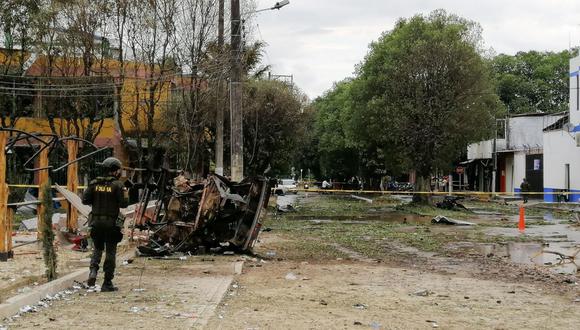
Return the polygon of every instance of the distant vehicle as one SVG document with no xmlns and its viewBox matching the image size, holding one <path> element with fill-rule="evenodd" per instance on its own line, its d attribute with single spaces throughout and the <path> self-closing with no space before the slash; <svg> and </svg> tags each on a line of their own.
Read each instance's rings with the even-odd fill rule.
<svg viewBox="0 0 580 330">
<path fill-rule="evenodd" d="M 389 182 L 387 185 L 387 190 L 392 191 L 413 191 L 414 189 L 414 185 L 408 182 L 400 182 L 392 181 L 394 182 Z"/>
<path fill-rule="evenodd" d="M 275 191 L 277 195 L 284 195 L 290 193 L 298 194 L 297 193 L 297 185 L 295 180 L 293 179 L 281 179 L 279 181 Z"/>
</svg>

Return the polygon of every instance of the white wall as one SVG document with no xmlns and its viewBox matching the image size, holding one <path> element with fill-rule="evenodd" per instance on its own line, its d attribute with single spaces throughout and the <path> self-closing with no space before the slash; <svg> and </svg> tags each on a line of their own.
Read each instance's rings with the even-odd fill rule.
<svg viewBox="0 0 580 330">
<path fill-rule="evenodd" d="M 493 140 L 488 140 L 475 143 L 468 145 L 468 153 L 467 157 L 469 160 L 478 159 L 491 159 L 493 150 Z M 502 151 L 506 149 L 506 139 L 496 139 L 496 147 L 497 151 Z"/>
<path fill-rule="evenodd" d="M 562 190 L 567 188 L 565 164 L 569 164 L 570 185 L 569 188 L 574 194 L 570 196 L 570 201 L 576 202 L 580 202 L 580 147 L 577 145 L 575 135 L 580 133 L 580 60 L 580 56 L 570 60 L 569 101 L 569 112 L 572 131 L 569 131 L 566 127 L 562 129 L 552 131 L 544 132 L 543 136 L 544 150 L 544 192 L 551 192 L 558 190 Z M 543 197 L 545 201 L 554 201 L 556 200 L 554 195 L 547 194 Z"/>
<path fill-rule="evenodd" d="M 570 190 L 575 191 L 580 191 L 580 147 L 577 147 L 572 133 L 562 130 L 558 130 L 544 133 L 544 186 L 546 191 L 553 189 L 566 189 L 565 174 L 565 164 L 570 164 Z M 578 198 L 576 195 L 574 201 Z"/>
<path fill-rule="evenodd" d="M 508 144 L 507 146 L 508 150 L 518 150 L 541 149 L 543 145 L 543 129 L 559 120 L 564 115 L 556 115 L 535 116 L 531 115 L 529 116 L 520 116 L 510 117 L 508 121 Z"/>
<path fill-rule="evenodd" d="M 579 98 L 578 89 L 578 81 L 579 81 L 578 77 L 580 69 L 580 56 L 575 58 L 571 59 L 570 64 L 570 94 L 569 98 L 570 110 L 570 122 L 577 126 L 580 124 L 580 110 L 578 110 L 578 96 Z"/>
<path fill-rule="evenodd" d="M 506 156 L 505 162 L 506 178 L 506 192 L 513 192 L 514 190 L 514 186 L 517 186 L 517 184 L 514 180 L 514 159 L 513 154 Z"/>
<path fill-rule="evenodd" d="M 514 152 L 514 175 L 513 179 L 514 187 L 514 191 L 517 190 L 519 191 L 521 183 L 522 183 L 523 179 L 526 175 L 526 154 L 524 151 Z"/>
</svg>

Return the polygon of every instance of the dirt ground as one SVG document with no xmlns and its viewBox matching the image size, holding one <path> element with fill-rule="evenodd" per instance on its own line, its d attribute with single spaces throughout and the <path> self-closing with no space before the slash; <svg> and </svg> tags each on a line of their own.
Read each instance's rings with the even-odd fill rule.
<svg viewBox="0 0 580 330">
<path fill-rule="evenodd" d="M 370 204 L 319 196 L 297 202 L 295 213 L 279 214 L 272 212 L 263 225 L 263 230 L 251 256 L 207 256 L 189 257 L 187 261 L 151 260 L 139 257 L 131 265 L 120 266 L 116 281 L 122 290 L 112 294 L 90 293 L 82 290 L 46 309 L 3 323 L 9 329 L 101 329 L 105 328 L 146 329 L 162 327 L 169 329 L 422 329 L 578 329 L 580 320 L 580 290 L 577 273 L 560 273 L 542 263 L 515 264 L 508 255 L 479 251 L 480 246 L 508 249 L 513 244 L 548 246 L 555 243 L 580 248 L 576 239 L 579 229 L 561 219 L 553 223 L 541 219 L 543 210 L 529 210 L 537 218 L 529 232 L 548 233 L 551 238 L 513 233 L 514 207 L 482 203 L 474 203 L 486 216 L 452 212 L 447 215 L 477 222 L 475 227 L 437 227 L 429 223 L 431 209 L 418 211 L 419 215 L 403 214 L 389 202 Z M 231 263 L 245 260 L 242 274 L 232 276 Z M 223 297 L 210 289 L 225 283 L 229 286 Z"/>
<path fill-rule="evenodd" d="M 239 287 L 235 295 L 226 297 L 209 324 L 208 329 L 363 329 L 423 329 L 439 327 L 445 329 L 577 329 L 580 318 L 580 302 L 574 302 L 579 296 L 578 286 L 567 277 L 553 274 L 540 269 L 508 264 L 495 260 L 475 260 L 420 256 L 404 261 L 405 267 L 360 260 L 337 260 L 326 262 L 306 262 L 271 261 L 267 263 L 247 264 L 243 275 L 237 279 Z M 264 245 L 256 248 L 266 250 L 278 240 L 265 232 Z"/>
<path fill-rule="evenodd" d="M 103 293 L 82 289 L 63 299 L 52 302 L 52 306 L 34 313 L 29 313 L 1 324 L 11 329 L 150 329 L 154 328 L 175 329 L 199 328 L 204 325 L 225 292 L 217 289 L 227 290 L 231 282 L 234 269 L 231 258 L 223 257 L 218 259 L 190 258 L 186 260 L 150 260 L 146 258 L 140 258 L 128 265 L 122 265 L 117 268 L 115 283 L 120 289 L 117 293 Z"/>
<path fill-rule="evenodd" d="M 0 302 L 1 302 L 19 292 L 30 290 L 35 286 L 44 283 L 45 266 L 42 256 L 42 250 L 39 243 L 33 243 L 14 248 L 14 258 L 10 259 L 6 262 L 0 262 Z M 59 275 L 65 275 L 81 267 L 87 267 L 90 256 L 90 252 L 80 252 L 71 250 L 71 245 L 63 245 L 58 241 L 56 245 L 58 266 L 57 268 Z M 36 233 L 19 232 L 13 238 L 15 245 L 36 240 Z"/>
</svg>

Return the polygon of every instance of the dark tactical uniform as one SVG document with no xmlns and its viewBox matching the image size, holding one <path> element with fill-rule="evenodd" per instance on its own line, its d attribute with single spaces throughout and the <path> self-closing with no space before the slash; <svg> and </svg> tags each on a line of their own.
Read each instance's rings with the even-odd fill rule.
<svg viewBox="0 0 580 330">
<path fill-rule="evenodd" d="M 121 231 L 122 221 L 118 223 L 119 215 L 119 209 L 127 206 L 127 201 L 124 196 L 124 184 L 116 178 L 112 177 L 99 177 L 92 181 L 86 190 L 83 196 L 83 204 L 92 205 L 92 211 L 89 220 L 90 234 L 94 244 L 94 249 L 90 264 L 90 269 L 95 278 L 99 267 L 103 250 L 107 250 L 103 267 L 104 271 L 104 283 L 111 283 L 114 276 L 116 251 L 117 245 L 121 240 L 123 235 Z"/>
<path fill-rule="evenodd" d="M 532 191 L 529 183 L 527 180 L 528 179 L 523 179 L 523 181 L 520 186 L 521 192 L 524 193 L 522 196 L 523 196 L 524 203 L 527 203 L 528 201 L 529 195 L 525 194 L 525 193 Z"/>
</svg>

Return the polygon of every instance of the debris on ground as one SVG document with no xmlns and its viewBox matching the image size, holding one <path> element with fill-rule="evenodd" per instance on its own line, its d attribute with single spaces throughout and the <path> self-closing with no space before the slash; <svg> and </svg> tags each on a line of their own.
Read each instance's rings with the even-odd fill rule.
<svg viewBox="0 0 580 330">
<path fill-rule="evenodd" d="M 286 280 L 296 280 L 298 279 L 296 275 L 293 273 L 287 273 L 285 277 Z"/>
<path fill-rule="evenodd" d="M 19 231 L 27 232 L 26 231 L 32 232 L 36 232 L 38 228 L 37 226 L 38 224 L 38 219 L 37 217 L 33 217 L 33 218 L 22 220 L 18 228 L 18 232 Z M 58 213 L 56 213 L 52 215 L 52 223 L 59 223 L 62 216 L 62 214 Z"/>
<path fill-rule="evenodd" d="M 452 225 L 463 226 L 471 226 L 475 225 L 475 223 L 459 220 L 450 218 L 440 215 L 438 215 L 431 220 L 431 223 L 436 224 Z"/>
<path fill-rule="evenodd" d="M 377 322 L 373 322 L 370 324 L 371 328 L 371 329 L 376 330 L 381 329 L 381 324 Z"/>
<path fill-rule="evenodd" d="M 432 320 L 426 320 L 427 323 L 430 323 L 433 328 L 438 328 L 439 326 L 437 322 Z"/>
<path fill-rule="evenodd" d="M 578 225 L 580 225 L 580 214 L 578 213 L 574 213 L 574 218 L 573 222 L 572 220 L 573 224 Z"/>
<path fill-rule="evenodd" d="M 419 290 L 412 293 L 412 295 L 416 296 L 420 296 L 425 297 L 434 294 L 433 292 L 426 289 L 421 289 L 423 290 Z"/>
<path fill-rule="evenodd" d="M 356 199 L 367 202 L 371 204 L 373 203 L 373 200 L 369 198 L 367 198 L 360 196 L 351 194 L 350 197 Z"/>
<path fill-rule="evenodd" d="M 55 295 L 51 295 L 47 294 L 44 298 L 40 299 L 36 304 L 32 305 L 25 305 L 20 308 L 18 313 L 10 317 L 7 317 L 6 320 L 9 324 L 14 322 L 14 320 L 22 317 L 27 314 L 32 313 L 36 313 L 43 309 L 50 307 L 54 302 L 62 300 L 69 300 L 71 295 L 75 294 L 87 286 L 79 282 L 75 281 L 75 283 L 72 287 L 54 294 Z M 0 330 L 7 328 L 0 325 Z"/>
<path fill-rule="evenodd" d="M 297 195 L 282 195 L 276 197 L 276 208 L 277 212 L 283 213 L 290 212 L 295 212 L 296 210 L 295 206 L 294 208 L 294 203 L 295 205 L 297 199 Z"/>
<path fill-rule="evenodd" d="M 440 202 L 436 202 L 436 207 L 439 208 L 447 210 L 464 211 L 469 211 L 464 205 L 458 202 L 458 201 L 463 199 L 463 197 L 461 196 L 445 196 L 443 200 Z"/>
<path fill-rule="evenodd" d="M 576 257 L 577 259 L 580 253 L 580 249 L 577 249 L 576 252 L 570 255 L 565 254 L 557 251 L 553 251 L 543 250 L 542 253 L 556 255 L 558 259 L 557 259 L 555 264 L 553 265 L 556 266 L 567 264 L 574 264 L 579 271 L 580 271 L 577 263 L 576 262 Z"/>
<path fill-rule="evenodd" d="M 282 213 L 291 212 L 295 211 L 294 207 L 290 204 L 285 204 L 283 205 L 277 204 L 277 211 Z"/>
</svg>

